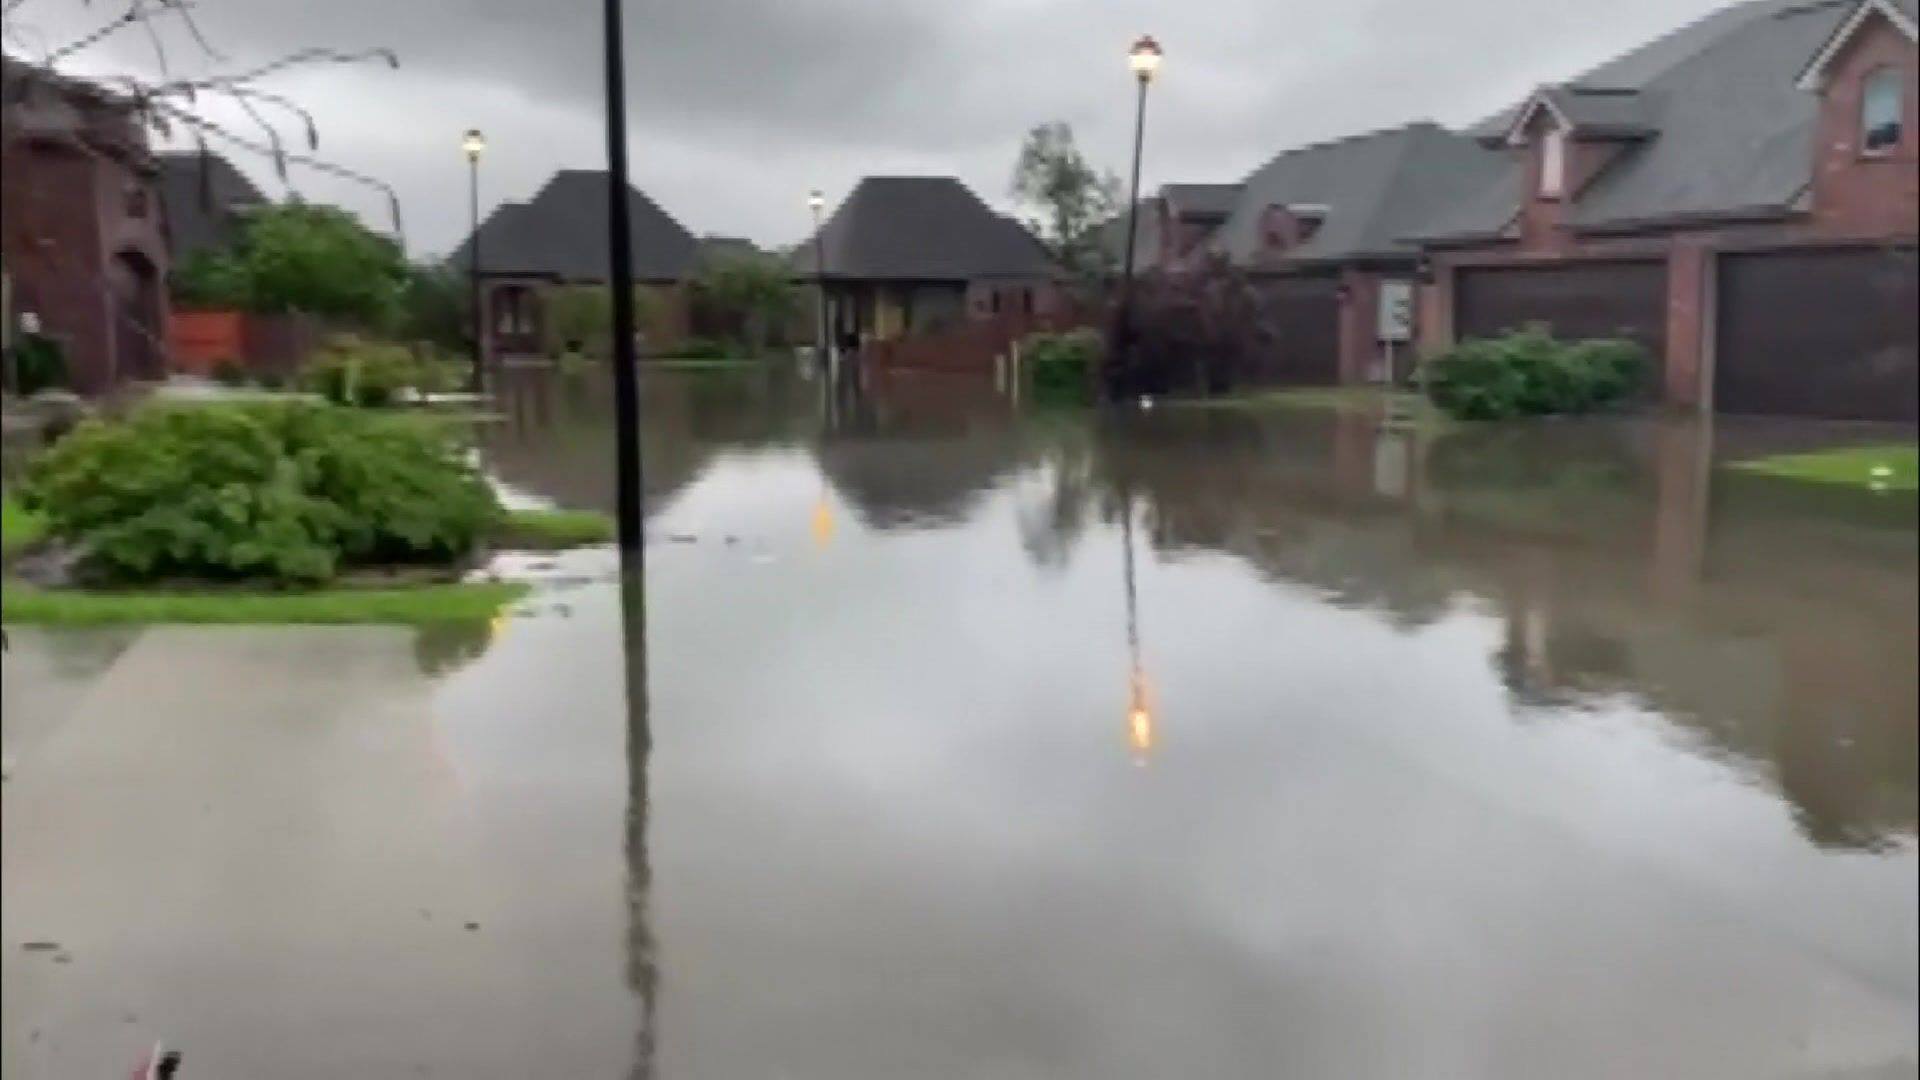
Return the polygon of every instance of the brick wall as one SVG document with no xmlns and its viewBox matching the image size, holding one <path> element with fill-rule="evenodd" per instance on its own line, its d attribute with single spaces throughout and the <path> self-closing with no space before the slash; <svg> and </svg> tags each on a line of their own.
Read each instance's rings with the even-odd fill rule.
<svg viewBox="0 0 1920 1080">
<path fill-rule="evenodd" d="M 1843 233 L 1869 231 L 1913 234 L 1920 229 L 1920 64 L 1916 64 L 1914 44 L 1880 14 L 1874 13 L 1827 68 L 1816 130 L 1811 229 L 1822 232 Z M 1900 140 L 1890 152 L 1866 157 L 1861 150 L 1861 107 L 1864 82 L 1870 73 L 1885 66 L 1903 72 L 1903 126 Z"/>
</svg>

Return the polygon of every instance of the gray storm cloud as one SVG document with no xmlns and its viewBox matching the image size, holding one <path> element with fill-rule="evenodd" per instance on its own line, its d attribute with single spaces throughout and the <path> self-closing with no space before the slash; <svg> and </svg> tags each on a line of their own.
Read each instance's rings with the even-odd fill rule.
<svg viewBox="0 0 1920 1080">
<path fill-rule="evenodd" d="M 1560 79 L 1712 9 L 1714 0 L 1630 0 L 1600 8 L 1581 0 L 1392 0 L 1310 5 L 1272 0 L 978 0 L 633 0 L 627 4 L 632 169 L 637 182 L 690 228 L 783 245 L 807 230 L 806 191 L 844 192 L 864 173 L 956 174 L 989 200 L 1004 204 L 1012 159 L 1024 130 L 1043 119 L 1069 120 L 1090 157 L 1121 172 L 1130 139 L 1131 89 L 1123 55 L 1134 35 L 1151 30 L 1169 54 L 1150 106 L 1146 182 L 1235 180 L 1283 147 L 1424 118 L 1462 124 L 1497 109 L 1539 82 Z M 324 157 L 385 180 L 400 192 L 414 254 L 447 251 L 467 228 L 460 132 L 477 125 L 489 134 L 483 201 L 526 198 L 554 168 L 602 166 L 600 5 L 586 0 L 200 0 L 193 13 L 227 62 L 211 63 L 172 16 L 155 18 L 173 76 L 247 66 L 304 47 L 390 46 L 402 56 L 401 70 L 305 68 L 268 83 L 314 112 Z M 7 17 L 7 50 L 27 54 L 77 38 L 126 9 L 106 0 L 25 0 Z M 159 62 L 145 34 L 119 32 L 62 63 L 74 74 L 158 74 Z M 338 202 L 384 223 L 382 198 L 296 169 L 292 184 L 307 197 Z M 239 153 L 233 159 L 272 192 L 280 189 L 267 162 Z M 214 102 L 204 112 L 243 131 L 247 120 Z"/>
</svg>

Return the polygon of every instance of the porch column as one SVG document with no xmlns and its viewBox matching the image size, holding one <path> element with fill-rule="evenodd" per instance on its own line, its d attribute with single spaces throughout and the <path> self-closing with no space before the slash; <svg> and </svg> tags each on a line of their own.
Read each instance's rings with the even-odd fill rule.
<svg viewBox="0 0 1920 1080">
<path fill-rule="evenodd" d="M 1372 272 L 1349 268 L 1341 271 L 1340 282 L 1344 295 L 1339 311 L 1339 382 L 1344 385 L 1357 385 L 1368 381 L 1371 368 L 1378 353 L 1377 328 L 1380 277 Z"/>
<path fill-rule="evenodd" d="M 1682 238 L 1673 242 L 1668 261 L 1668 302 L 1664 364 L 1663 401 L 1672 406 L 1697 409 L 1708 399 L 1703 392 L 1705 377 L 1711 377 L 1704 362 L 1710 348 L 1710 272 L 1713 262 L 1703 240 Z"/>
</svg>

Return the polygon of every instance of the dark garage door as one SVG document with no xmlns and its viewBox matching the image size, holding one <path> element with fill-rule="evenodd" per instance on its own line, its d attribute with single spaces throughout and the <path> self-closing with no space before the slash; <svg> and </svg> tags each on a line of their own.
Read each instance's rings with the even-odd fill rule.
<svg viewBox="0 0 1920 1080">
<path fill-rule="evenodd" d="M 1265 360 L 1258 377 L 1269 382 L 1327 385 L 1339 383 L 1339 309 L 1336 280 L 1329 278 L 1269 278 L 1260 289 L 1281 340 L 1279 354 Z"/>
<path fill-rule="evenodd" d="M 1720 258 L 1718 337 L 1714 359 L 1716 411 L 1913 422 L 1916 418 L 1916 355 L 1920 332 L 1920 313 L 1916 313 L 1916 290 L 1920 290 L 1920 263 L 1913 248 L 1868 249 L 1732 254 Z"/>
<path fill-rule="evenodd" d="M 1657 366 L 1663 359 L 1666 325 L 1666 271 L 1664 262 L 1596 262 L 1536 267 L 1466 268 L 1459 271 L 1456 281 L 1455 336 L 1460 339 L 1489 336 L 1533 322 L 1546 322 L 1561 339 L 1628 337 L 1643 344 Z"/>
</svg>

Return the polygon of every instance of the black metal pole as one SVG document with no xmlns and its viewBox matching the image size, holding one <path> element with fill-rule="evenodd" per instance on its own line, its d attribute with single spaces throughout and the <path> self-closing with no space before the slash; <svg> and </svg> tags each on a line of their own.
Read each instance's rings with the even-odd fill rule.
<svg viewBox="0 0 1920 1080">
<path fill-rule="evenodd" d="M 1138 210 L 1140 201 L 1140 181 L 1143 147 L 1145 109 L 1149 79 L 1140 75 L 1138 82 L 1135 137 L 1131 167 L 1127 233 L 1117 323 L 1114 369 L 1125 379 L 1133 341 L 1132 298 L 1136 251 Z"/>
<path fill-rule="evenodd" d="M 636 349 L 624 77 L 622 0 L 604 0 L 605 75 L 609 176 L 610 278 L 612 317 L 613 384 L 615 392 L 617 513 L 618 541 L 624 573 L 636 574 L 642 564 L 644 507 L 643 474 L 639 436 L 640 410 Z"/>
<path fill-rule="evenodd" d="M 473 336 L 471 345 L 472 389 L 477 393 L 483 390 L 484 351 L 483 340 L 485 321 L 481 272 L 481 239 L 479 226 L 478 171 L 478 155 L 469 153 L 470 173 L 470 281 Z"/>
</svg>

